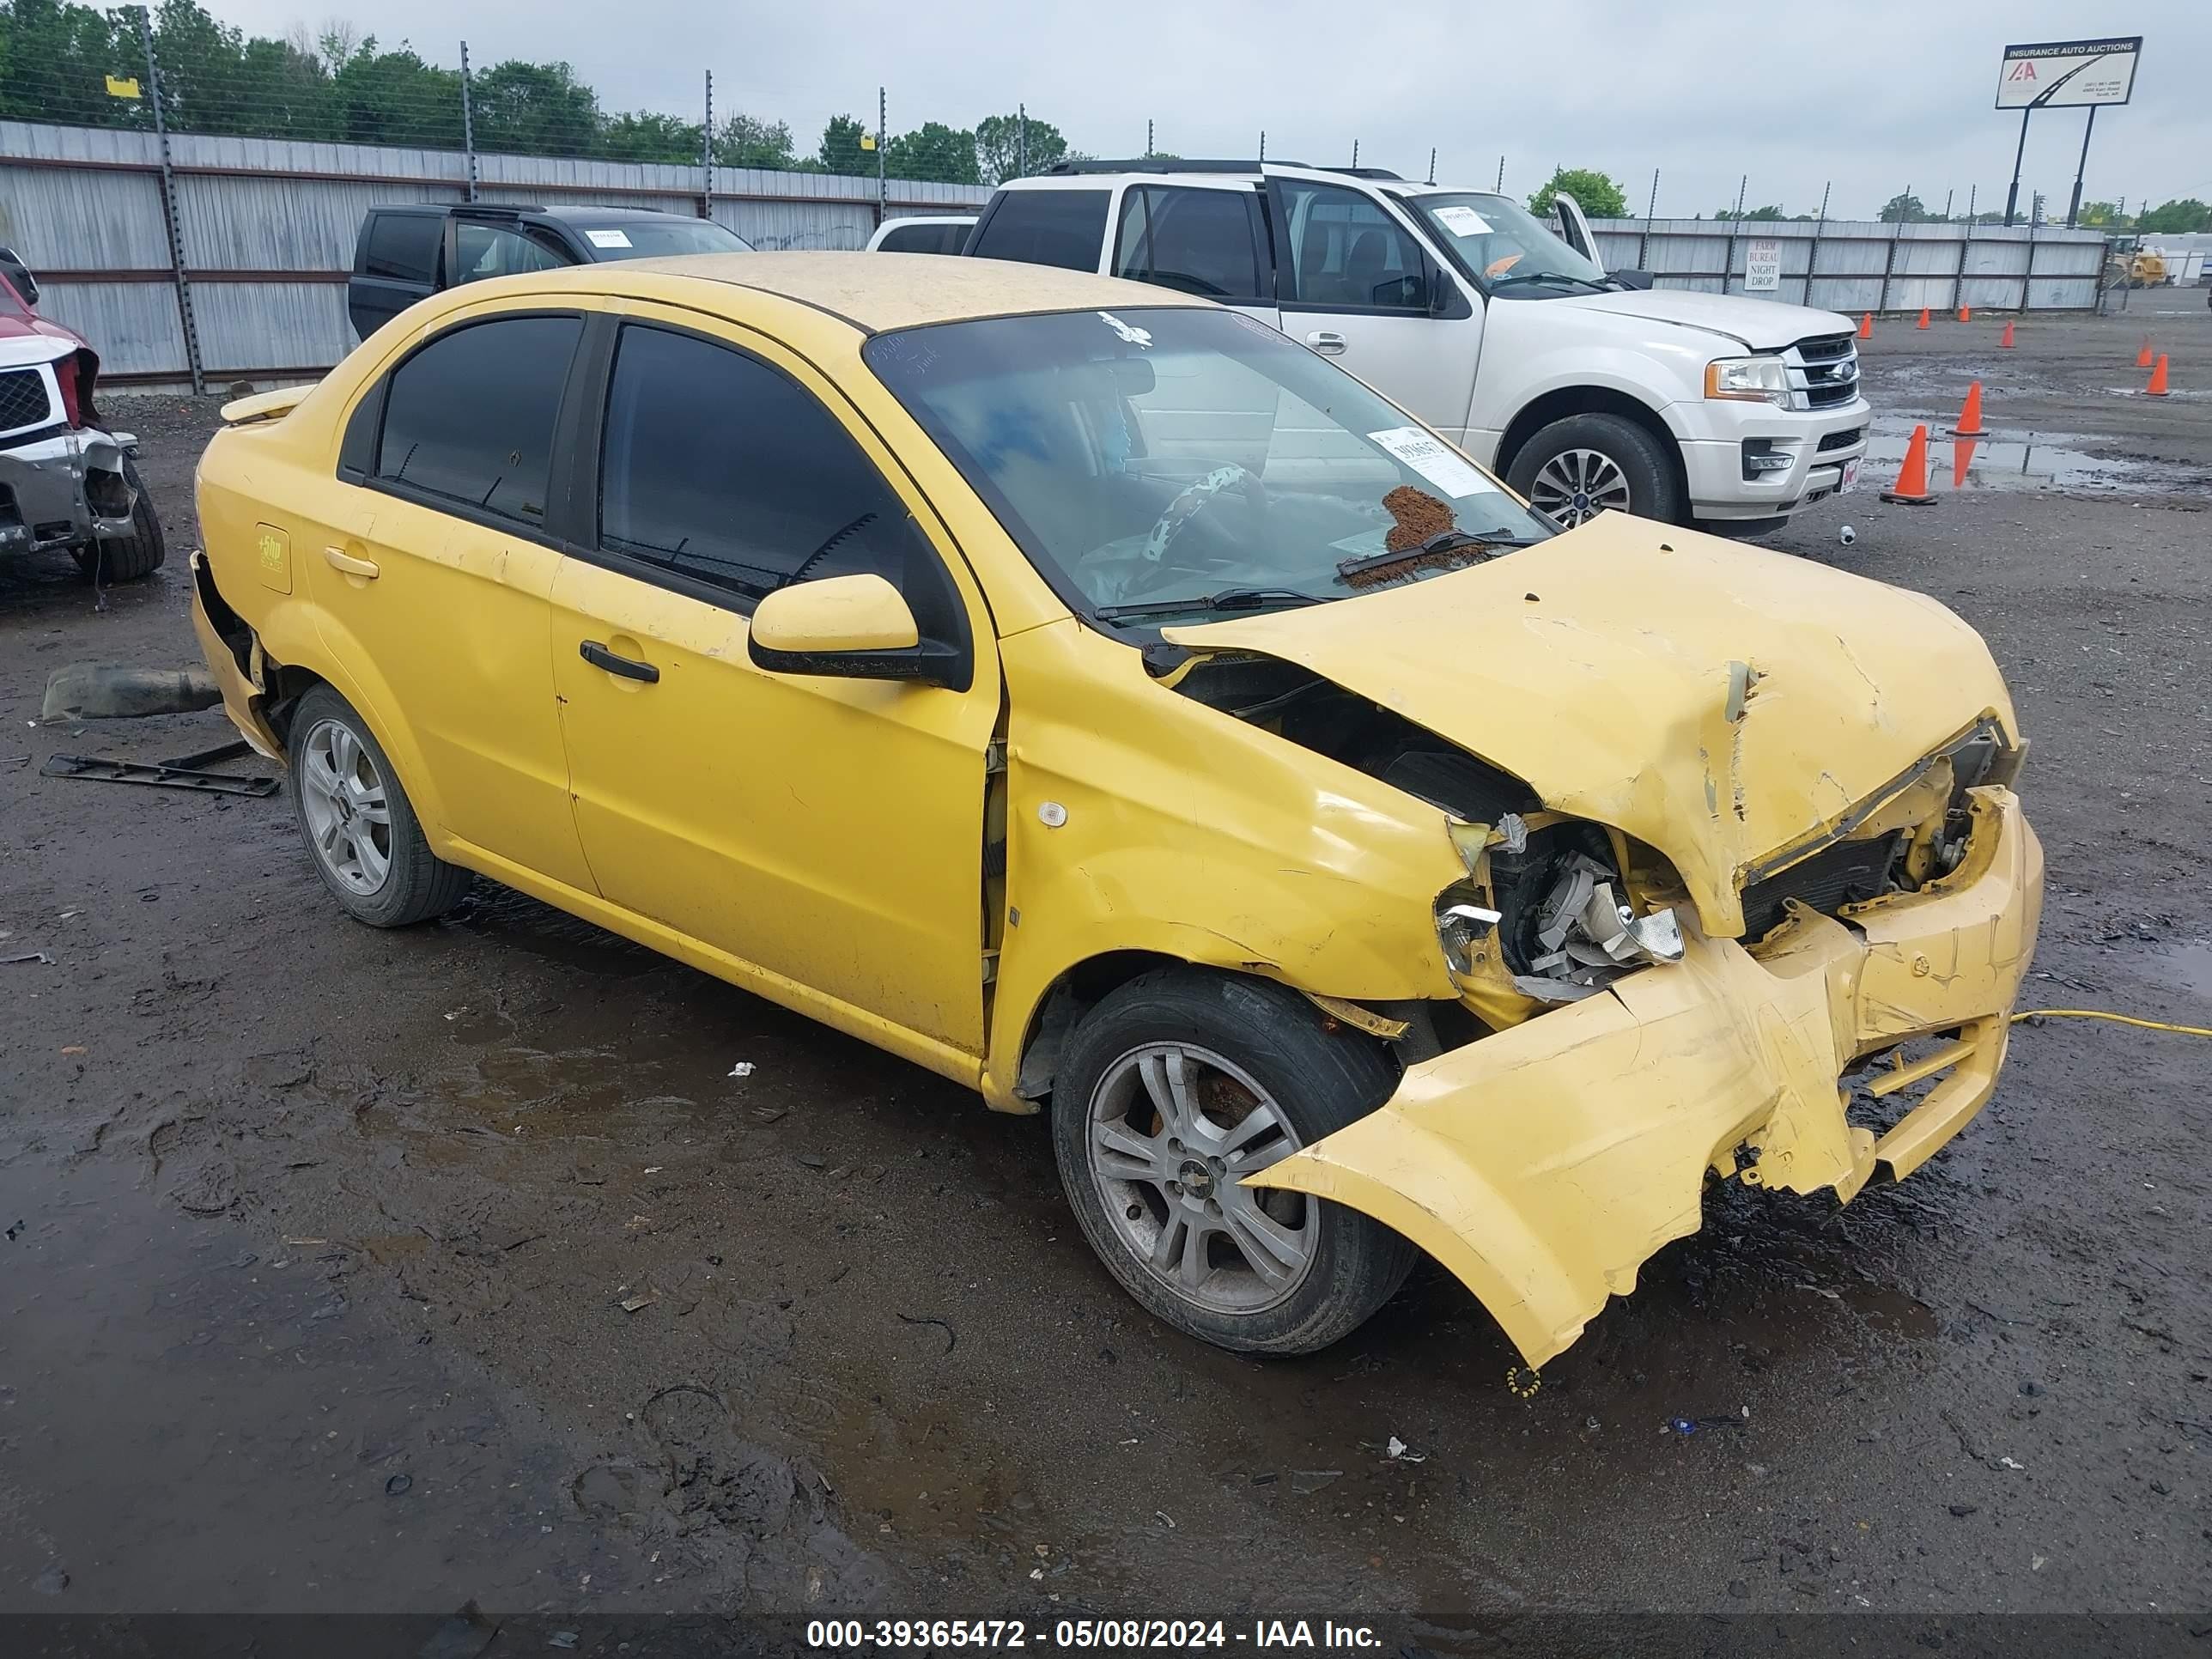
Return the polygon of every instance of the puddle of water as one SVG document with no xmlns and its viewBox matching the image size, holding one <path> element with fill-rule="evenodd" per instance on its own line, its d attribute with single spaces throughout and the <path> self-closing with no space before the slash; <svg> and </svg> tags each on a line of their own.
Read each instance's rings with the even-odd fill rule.
<svg viewBox="0 0 2212 1659">
<path fill-rule="evenodd" d="M 2097 456 L 2077 446 L 2096 441 L 2078 434 L 1991 428 L 1989 435 L 1977 440 L 1954 439 L 1944 424 L 1929 420 L 1929 456 L 1931 490 L 2059 490 L 2093 495 L 2197 495 L 2212 493 L 2212 470 L 2179 464 Z M 1866 465 L 1878 476 L 1890 477 L 1902 463 L 1917 420 L 1892 414 L 1877 416 L 1871 421 Z"/>
<path fill-rule="evenodd" d="M 2179 988 L 2204 1000 L 2212 1000 L 2212 941 L 2196 941 L 2179 946 L 2163 955 L 2165 975 Z"/>
</svg>

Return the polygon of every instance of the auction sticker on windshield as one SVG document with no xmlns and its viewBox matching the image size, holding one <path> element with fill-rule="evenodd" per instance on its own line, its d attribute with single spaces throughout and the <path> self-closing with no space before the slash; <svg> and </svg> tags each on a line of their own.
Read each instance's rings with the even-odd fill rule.
<svg viewBox="0 0 2212 1659">
<path fill-rule="evenodd" d="M 1399 428 L 1368 433 L 1367 437 L 1449 496 L 1459 498 L 1497 491 L 1497 487 L 1480 471 L 1435 437 L 1416 428 Z"/>
<path fill-rule="evenodd" d="M 630 248 L 632 244 L 626 233 L 622 229 L 589 228 L 585 233 L 587 239 L 594 246 L 604 248 Z"/>
<path fill-rule="evenodd" d="M 1462 236 L 1486 235 L 1492 234 L 1492 226 L 1475 210 L 1463 205 L 1450 205 L 1436 210 L 1434 217 L 1455 234 Z"/>
</svg>

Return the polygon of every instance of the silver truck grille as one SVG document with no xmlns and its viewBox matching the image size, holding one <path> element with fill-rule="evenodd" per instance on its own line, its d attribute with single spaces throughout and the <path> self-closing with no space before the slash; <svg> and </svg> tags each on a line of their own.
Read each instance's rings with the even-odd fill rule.
<svg viewBox="0 0 2212 1659">
<path fill-rule="evenodd" d="M 1854 338 L 1849 334 L 1808 338 L 1794 343 L 1783 353 L 1791 391 L 1791 407 L 1802 410 L 1820 410 L 1846 405 L 1858 395 L 1859 369 Z"/>
<path fill-rule="evenodd" d="M 0 433 L 10 433 L 46 425 L 53 418 L 51 400 L 44 379 L 36 368 L 0 371 Z"/>
</svg>

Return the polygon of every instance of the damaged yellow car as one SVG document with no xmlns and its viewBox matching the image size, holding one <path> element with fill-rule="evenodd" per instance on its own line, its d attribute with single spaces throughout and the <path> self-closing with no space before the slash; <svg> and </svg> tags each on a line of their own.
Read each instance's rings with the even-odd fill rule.
<svg viewBox="0 0 2212 1659">
<path fill-rule="evenodd" d="M 1935 600 L 1789 557 L 1619 515 L 1559 535 L 1487 475 L 1326 359 L 1227 309 L 1085 274 L 926 256 L 768 254 L 581 266 L 469 285 L 409 309 L 314 387 L 234 403 L 200 466 L 196 624 L 234 720 L 259 750 L 284 760 L 314 867 L 347 912 L 380 927 L 434 916 L 483 874 L 972 1086 L 1000 1110 L 1048 1109 L 1066 1193 L 1090 1243 L 1133 1296 L 1181 1330 L 1245 1352 L 1310 1352 L 1360 1325 L 1425 1250 L 1463 1280 L 1532 1364 L 1559 1353 L 1666 1241 L 1697 1230 L 1709 1181 L 1853 1196 L 1880 1167 L 1907 1176 L 1989 1100 L 2039 921 L 2042 860 L 2011 787 L 2024 750 L 2007 691 L 1978 636 Z"/>
</svg>

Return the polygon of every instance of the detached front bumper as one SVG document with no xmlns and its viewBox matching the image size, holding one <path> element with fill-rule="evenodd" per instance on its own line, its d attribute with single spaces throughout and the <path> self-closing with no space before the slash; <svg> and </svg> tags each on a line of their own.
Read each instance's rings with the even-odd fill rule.
<svg viewBox="0 0 2212 1659">
<path fill-rule="evenodd" d="M 130 535 L 136 495 L 122 471 L 126 441 L 94 429 L 64 431 L 54 436 L 0 451 L 0 553 L 29 553 L 49 548 L 83 546 L 96 539 Z"/>
<path fill-rule="evenodd" d="M 1752 952 L 1736 941 L 1692 936 L 1683 961 L 1629 975 L 1597 995 L 1409 1068 L 1394 1097 L 1370 1115 L 1248 1180 L 1338 1200 L 1393 1226 L 1450 1268 L 1491 1310 L 1529 1364 L 1540 1364 L 1571 1346 L 1610 1295 L 1632 1291 L 1639 1266 L 1665 1243 L 1698 1231 L 1707 1171 L 1806 1194 L 1831 1188 L 1847 1203 L 1882 1162 L 1900 1179 L 1959 1132 L 1990 1097 L 2005 1053 L 2008 1016 L 2033 951 L 2042 902 L 2042 851 L 2010 791 L 1992 786 L 1971 791 L 1976 824 L 1962 867 L 1921 892 L 1875 902 L 1838 921 L 1792 903 L 1790 920 Z M 1883 1136 L 1848 1121 L 1841 1076 L 1855 1061 L 1918 1036 L 1948 1039 L 1932 1056 L 1908 1067 L 1875 1073 L 1877 1093 L 1937 1079 L 1927 1096 Z"/>
</svg>

